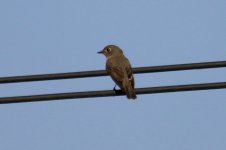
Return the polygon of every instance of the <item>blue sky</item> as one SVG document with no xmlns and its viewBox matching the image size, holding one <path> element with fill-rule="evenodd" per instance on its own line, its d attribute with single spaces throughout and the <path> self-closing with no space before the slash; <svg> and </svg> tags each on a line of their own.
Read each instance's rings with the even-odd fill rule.
<svg viewBox="0 0 226 150">
<path fill-rule="evenodd" d="M 0 5 L 0 16 L 1 20 L 0 29 L 0 77 L 8 76 L 70 72 L 104 69 L 106 59 L 96 53 L 108 44 L 116 44 L 122 48 L 134 67 L 163 65 L 226 60 L 226 0 L 191 0 L 187 1 L 173 0 L 142 0 L 138 1 L 120 0 L 109 1 L 97 0 L 93 1 L 71 0 L 62 1 L 58 0 L 37 1 L 25 0 L 1 0 Z M 138 101 L 128 101 L 125 96 L 116 97 L 68 100 L 30 103 L 0 105 L 0 149 L 4 150 L 45 149 L 53 149 L 57 150 L 66 149 L 90 149 L 97 150 L 102 149 L 117 150 L 126 149 L 135 150 L 139 149 L 174 150 L 198 150 L 202 149 L 209 150 L 215 149 L 222 150 L 226 148 L 226 122 L 225 118 L 226 114 L 225 89 L 219 90 L 155 94 L 151 95 L 138 95 Z M 115 86 L 110 77 L 92 78 L 8 84 L 0 85 L 0 97 L 38 94 L 111 89 Z M 225 68 L 218 69 L 200 70 L 135 75 L 136 87 L 145 87 L 169 85 L 212 82 L 226 81 Z"/>
</svg>

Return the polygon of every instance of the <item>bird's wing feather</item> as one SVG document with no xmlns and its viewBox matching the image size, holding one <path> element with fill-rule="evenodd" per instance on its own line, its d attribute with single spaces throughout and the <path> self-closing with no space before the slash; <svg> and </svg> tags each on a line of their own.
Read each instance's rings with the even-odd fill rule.
<svg viewBox="0 0 226 150">
<path fill-rule="evenodd" d="M 125 77 L 127 76 L 128 80 L 129 80 L 132 87 L 134 88 L 134 82 L 133 71 L 131 66 L 130 63 L 127 58 L 125 59 L 124 60 L 124 64 L 123 66 L 119 65 L 115 65 L 115 61 L 112 60 L 114 59 L 111 59 L 107 60 L 106 67 L 106 71 L 107 69 L 108 74 L 110 74 L 113 80 L 120 86 L 121 83 L 119 82 L 122 82 Z"/>
<path fill-rule="evenodd" d="M 109 67 L 108 65 L 107 69 L 108 67 L 107 71 L 112 77 L 113 79 L 118 81 L 122 81 L 124 77 L 124 73 L 122 69 L 119 67 Z"/>
<path fill-rule="evenodd" d="M 118 86 L 122 89 L 123 89 L 122 82 L 124 78 L 124 72 L 123 68 L 119 66 L 115 66 L 110 63 L 112 63 L 111 61 L 107 61 L 106 68 L 107 71 Z"/>
<path fill-rule="evenodd" d="M 126 70 L 128 78 L 133 88 L 134 88 L 134 82 L 133 71 L 131 65 L 129 64 L 127 68 L 126 66 Z"/>
</svg>

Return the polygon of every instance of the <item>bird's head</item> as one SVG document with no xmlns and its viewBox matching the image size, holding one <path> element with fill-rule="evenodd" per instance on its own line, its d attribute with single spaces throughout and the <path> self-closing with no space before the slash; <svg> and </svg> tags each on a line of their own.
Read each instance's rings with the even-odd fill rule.
<svg viewBox="0 0 226 150">
<path fill-rule="evenodd" d="M 123 52 L 118 46 L 114 45 L 106 45 L 108 46 L 104 47 L 105 48 L 97 53 L 102 54 L 103 54 L 108 58 L 113 56 L 117 56 L 118 55 L 123 54 Z"/>
</svg>

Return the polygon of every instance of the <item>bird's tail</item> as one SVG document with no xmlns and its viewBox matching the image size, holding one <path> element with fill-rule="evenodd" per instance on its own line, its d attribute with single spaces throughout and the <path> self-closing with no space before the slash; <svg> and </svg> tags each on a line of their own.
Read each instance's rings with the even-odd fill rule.
<svg viewBox="0 0 226 150">
<path fill-rule="evenodd" d="M 126 78 L 123 82 L 124 91 L 126 94 L 128 99 L 133 99 L 134 101 L 137 97 L 135 91 L 135 90 L 132 86 L 130 81 L 127 79 Z"/>
</svg>

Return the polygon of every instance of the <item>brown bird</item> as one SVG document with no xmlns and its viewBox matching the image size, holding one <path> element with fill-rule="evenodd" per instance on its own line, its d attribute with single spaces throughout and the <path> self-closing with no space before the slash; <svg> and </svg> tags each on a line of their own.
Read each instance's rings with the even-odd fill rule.
<svg viewBox="0 0 226 150">
<path fill-rule="evenodd" d="M 122 91 L 126 93 L 128 99 L 136 99 L 136 94 L 134 88 L 135 83 L 134 82 L 133 72 L 129 61 L 124 55 L 122 50 L 117 46 L 113 45 L 108 45 L 103 50 L 99 52 L 97 52 L 105 55 L 107 59 L 106 65 L 106 69 L 108 73 L 114 81 L 121 89 Z M 115 91 L 115 88 L 114 89 Z"/>
</svg>

